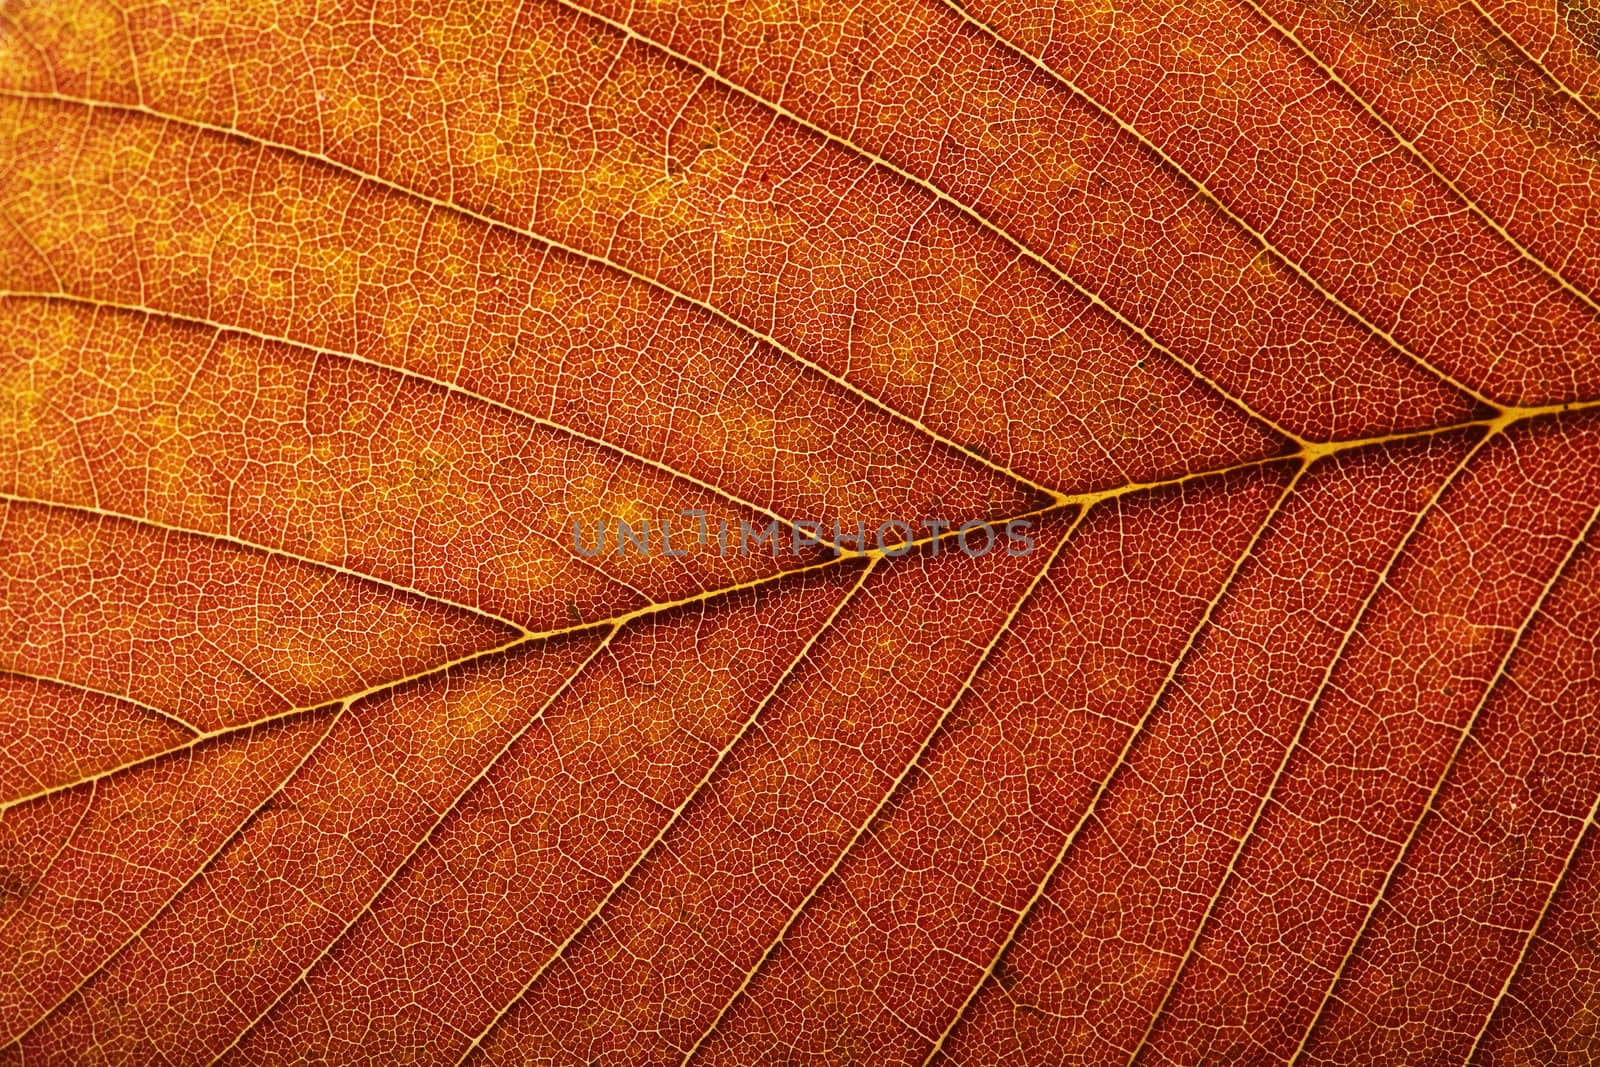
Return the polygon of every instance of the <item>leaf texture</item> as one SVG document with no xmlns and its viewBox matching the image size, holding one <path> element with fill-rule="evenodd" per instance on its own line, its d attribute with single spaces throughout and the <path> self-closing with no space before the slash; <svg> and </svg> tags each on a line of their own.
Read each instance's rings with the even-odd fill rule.
<svg viewBox="0 0 1600 1067">
<path fill-rule="evenodd" d="M 0 1063 L 1589 1064 L 1600 1046 L 1600 15 L 1580 2 L 1282 3 L 1276 0 L 779 4 L 703 0 L 129 5 L 10 0 L 0 22 Z"/>
</svg>

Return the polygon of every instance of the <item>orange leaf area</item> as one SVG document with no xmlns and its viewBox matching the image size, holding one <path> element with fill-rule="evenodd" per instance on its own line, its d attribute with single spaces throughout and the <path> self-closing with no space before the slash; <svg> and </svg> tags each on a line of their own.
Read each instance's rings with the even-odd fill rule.
<svg viewBox="0 0 1600 1067">
<path fill-rule="evenodd" d="M 1578 0 L 911 2 L 249 3 L 15 0 L 0 7 L 0 1064 L 200 1064 L 1594 1064 L 1600 1048 L 1600 8 Z"/>
</svg>

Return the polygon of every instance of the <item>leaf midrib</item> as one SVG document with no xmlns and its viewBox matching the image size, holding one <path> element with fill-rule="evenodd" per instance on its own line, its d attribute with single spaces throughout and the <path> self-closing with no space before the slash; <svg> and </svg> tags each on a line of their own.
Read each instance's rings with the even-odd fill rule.
<svg viewBox="0 0 1600 1067">
<path fill-rule="evenodd" d="M 1020 485 L 1028 486 L 1050 495 L 1054 500 L 1054 503 L 1038 511 L 1012 517 L 1023 518 L 1031 515 L 1047 514 L 1070 506 L 1082 506 L 1086 511 L 1101 502 L 1137 491 L 1157 488 L 1245 468 L 1261 466 L 1287 459 L 1300 461 L 1301 473 L 1319 458 L 1355 448 L 1444 433 L 1468 427 L 1484 427 L 1493 431 L 1484 438 L 1486 440 L 1518 421 L 1533 419 L 1533 418 L 1542 418 L 1568 411 L 1584 410 L 1600 404 L 1600 400 L 1595 400 L 1594 398 L 1570 404 L 1545 405 L 1533 408 L 1504 408 L 1493 404 L 1485 400 L 1496 410 L 1496 416 L 1395 434 L 1375 436 L 1327 443 L 1308 443 L 1256 414 L 1245 404 L 1216 388 L 1216 385 L 1189 367 L 1183 360 L 1173 357 L 1180 365 L 1184 365 L 1191 374 L 1198 381 L 1215 389 L 1225 398 L 1248 414 L 1252 415 L 1260 422 L 1277 430 L 1289 440 L 1293 441 L 1297 447 L 1284 455 L 1275 455 L 1243 463 L 1208 470 L 1196 471 L 1136 485 L 1132 483 L 1106 490 L 1069 494 L 1037 485 L 1010 470 L 944 439 L 919 421 L 894 409 L 838 377 L 817 367 L 775 342 L 772 338 L 756 333 L 755 336 L 790 356 L 805 367 L 830 379 L 852 393 L 912 427 L 921 434 L 963 454 L 972 459 L 1009 478 Z M 548 632 L 534 633 L 496 616 L 488 616 L 508 625 L 516 626 L 520 632 L 520 636 L 516 640 L 482 651 L 452 662 L 430 668 L 424 671 L 399 679 L 392 680 L 332 702 L 340 705 L 341 710 L 348 708 L 352 703 L 383 692 L 415 679 L 447 671 L 465 661 L 500 655 L 528 642 L 582 630 L 609 626 L 613 635 L 632 619 L 723 595 L 731 592 L 777 580 L 797 573 L 802 573 L 807 571 L 830 567 L 849 559 L 860 558 L 860 557 L 869 557 L 875 563 L 884 554 L 880 551 L 842 553 L 839 557 L 802 568 L 780 571 L 752 582 L 744 582 L 722 588 L 709 590 L 678 601 L 650 604 L 626 614 Z M 674 298 L 700 307 L 736 327 L 746 333 L 754 333 L 754 331 L 714 307 L 675 291 L 654 280 L 622 267 L 552 241 L 531 231 L 521 230 L 491 217 L 483 216 L 447 201 L 436 199 L 373 176 L 361 173 L 328 158 L 285 144 L 273 144 L 237 130 L 223 128 L 154 112 L 144 107 L 128 108 L 126 105 L 78 99 L 71 101 L 83 104 L 85 107 L 119 108 L 119 109 L 130 109 L 130 110 L 140 110 L 152 116 L 233 136 L 244 138 L 268 147 L 277 148 L 309 159 L 312 159 L 319 162 L 323 162 L 356 175 L 365 180 L 386 186 L 405 195 L 411 196 L 436 205 L 451 210 L 475 219 L 477 221 L 514 232 L 582 258 L 603 263 L 606 266 L 662 290 Z M 1003 237 L 1032 258 L 1036 259 L 1078 290 L 1104 308 L 1104 301 L 1084 290 L 1045 259 L 1027 248 L 995 224 L 979 215 L 975 210 L 951 197 L 938 188 L 862 150 L 841 138 L 799 119 L 777 106 L 765 101 L 712 73 L 724 85 L 747 96 L 789 119 L 861 154 L 865 158 L 872 162 L 874 165 L 884 166 L 904 178 L 936 194 L 937 196 L 953 204 L 964 212 Z M 627 452 L 623 449 L 601 439 L 588 437 L 548 420 L 539 419 L 539 418 L 492 400 L 426 376 L 416 374 L 384 363 L 376 362 L 350 353 L 326 351 L 322 353 L 373 365 L 396 373 L 406 374 L 470 397 L 526 418 L 573 434 L 595 444 L 628 457 L 658 467 L 673 476 L 698 485 L 738 504 L 778 519 L 776 514 L 731 495 L 717 487 L 701 482 L 658 461 L 652 461 Z M 1293 268 L 1320 292 L 1342 310 L 1355 317 L 1360 323 L 1415 361 L 1434 376 L 1476 397 L 1477 399 L 1484 399 L 1459 383 L 1453 381 L 1442 373 L 1430 366 L 1405 349 L 1401 344 L 1379 331 L 1346 307 L 1307 275 L 1293 262 L 1273 248 L 1265 239 L 1246 226 L 1229 209 L 1206 190 L 1201 184 L 1189 179 L 1203 195 L 1205 195 L 1217 205 L 1219 208 L 1238 224 L 1248 231 L 1263 247 Z M 1593 302 L 1583 293 L 1575 289 L 1547 266 L 1523 249 L 1508 234 L 1469 200 L 1466 201 L 1501 237 L 1510 243 L 1526 258 L 1531 260 L 1565 287 L 1593 306 Z M 189 747 L 233 731 L 252 729 L 271 720 L 315 710 L 302 708 L 292 709 L 259 721 L 196 737 L 183 747 Z M 254 336 L 310 350 L 323 351 L 286 338 L 271 337 L 244 328 L 208 322 L 202 324 L 218 329 Z M 711 73 L 706 69 L 662 47 L 622 25 L 614 24 L 642 42 L 649 44 L 681 61 Z M 459 610 L 473 611 L 475 614 L 486 614 L 433 595 L 411 589 L 404 589 L 405 591 Z M 1460 195 L 1453 184 L 1414 148 L 1395 134 L 1396 139 L 1415 154 L 1453 191 Z M 392 585 L 392 583 L 383 583 L 382 580 L 312 559 L 301 559 L 304 562 L 341 571 L 375 582 Z M 1036 59 L 1034 62 L 1098 108 L 1100 105 Z M 0 294 L 1 295 L 38 295 L 53 298 L 66 298 L 87 303 L 105 304 L 106 303 L 70 294 Z M 969 22 L 973 22 L 995 37 L 995 39 L 1031 59 L 1028 54 L 1006 42 L 992 31 L 967 15 L 965 12 L 960 12 Z M 1166 352 L 1140 328 L 1128 322 L 1118 315 L 1117 318 L 1157 349 Z M 250 543 L 244 547 L 290 557 L 293 554 Z M 575 11 L 601 19 L 602 21 L 610 22 L 566 0 L 558 0 Z M 170 312 L 164 312 L 153 309 L 126 308 L 126 310 L 143 310 L 155 314 L 165 314 L 177 319 L 185 319 L 187 317 Z M 93 780 L 119 772 L 125 768 L 117 768 L 95 776 Z M 0 812 L 24 800 L 16 800 L 0 805 Z M 1146 143 L 1145 139 L 1130 127 L 1126 131 L 1140 139 L 1141 143 Z M 145 762 L 160 758 L 168 753 L 158 753 L 139 762 Z M 188 531 L 202 536 L 218 536 L 213 534 L 208 534 L 202 531 Z M 1300 43 L 1287 31 L 1281 31 L 1298 45 Z M 72 99 L 53 94 L 50 99 L 68 100 Z M 1463 741 L 1471 728 L 1470 722 L 1462 734 Z M 1292 485 L 1285 491 L 1285 498 L 1294 491 Z M 936 539 L 926 538 L 916 543 L 924 544 Z M 21 94 L 8 92 L 5 95 L 46 95 L 46 94 Z M 1256 6 L 1256 4 L 1251 0 L 1250 6 L 1259 12 L 1261 10 Z M 1556 578 L 1564 571 L 1564 564 L 1561 568 L 1558 568 Z M 1204 630 L 1205 619 L 1196 630 Z M 130 516 L 120 516 L 125 518 L 133 518 L 133 521 L 144 521 Z M 1139 731 L 1135 730 L 1134 734 L 1130 735 L 1130 743 Z M 1381 123 L 1383 120 L 1374 113 L 1374 117 Z M 1354 97 L 1353 91 L 1350 95 L 1360 103 L 1359 97 Z M 317 706 L 326 708 L 327 702 Z M 1230 583 L 1224 583 L 1224 591 Z M 1329 77 L 1338 79 L 1330 72 Z M 582 668 L 575 672 L 574 677 L 577 673 L 581 673 Z M 1509 988 L 1510 978 L 1507 980 L 1507 988 Z M 1249 556 L 1248 550 L 1245 553 L 1245 558 Z M 1117 120 L 1119 125 L 1124 125 L 1120 120 Z M 71 786 L 63 786 L 58 788 L 70 788 Z M 935 1047 L 934 1053 L 937 1054 L 938 1047 Z M 939 539 L 950 536 L 948 533 Z M 223 537 L 224 540 L 237 540 Z M 1377 900 L 1374 901 L 1374 908 L 1377 906 Z M 1386 129 L 1389 129 L 1388 124 L 1384 123 Z M 8 499 L 26 499 L 10 497 Z M 1188 180 L 1187 174 L 1182 175 Z M 202 322 L 203 320 L 188 320 Z M 1446 768 L 1446 775 L 1448 774 L 1448 767 Z M 1537 606 L 1535 608 L 1535 613 L 1537 611 Z M 954 1026 L 954 1021 L 952 1022 L 952 1027 Z M 105 305 L 105 306 L 114 306 L 114 305 Z"/>
</svg>

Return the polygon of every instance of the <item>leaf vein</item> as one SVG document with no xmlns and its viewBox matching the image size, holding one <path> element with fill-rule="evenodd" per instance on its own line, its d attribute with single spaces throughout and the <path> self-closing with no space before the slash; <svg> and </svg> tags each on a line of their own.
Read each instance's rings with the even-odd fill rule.
<svg viewBox="0 0 1600 1067">
<path fill-rule="evenodd" d="M 845 846 L 803 899 L 791 911 L 789 916 L 761 957 L 746 973 L 740 985 L 724 1003 L 708 1027 L 679 1062 L 686 1067 L 781 946 L 788 932 L 819 893 L 831 880 L 890 803 L 899 793 L 936 740 L 955 709 L 970 690 L 973 682 L 1053 566 L 1063 549 L 1089 512 L 1083 507 L 1057 542 L 1046 561 L 1020 595 L 976 659 L 957 692 L 942 710 L 916 751 Z"/>
<path fill-rule="evenodd" d="M 1553 882 L 1535 921 L 1526 932 L 1517 957 L 1492 1003 L 1468 1053 L 1463 1062 L 1463 1067 L 1467 1067 L 1474 1061 L 1500 1007 L 1508 999 L 1512 999 L 1511 991 L 1514 981 L 1521 971 L 1561 888 L 1575 863 L 1579 851 L 1590 830 L 1597 825 L 1597 817 L 1600 813 L 1600 795 L 1597 795 L 1586 818 L 1576 834 L 1563 867 Z"/>
<path fill-rule="evenodd" d="M 1046 899 L 1049 884 L 1062 866 L 1084 827 L 1096 816 L 1099 805 L 1162 704 L 1165 697 L 1242 570 L 1272 526 L 1274 521 L 1313 462 L 1303 458 L 1300 465 L 1272 505 L 1243 551 L 1234 561 L 1230 570 L 1187 638 L 1139 720 L 1133 724 L 1111 769 L 1098 784 L 1090 801 L 1066 835 L 1052 862 L 1038 881 L 1030 898 L 1016 914 L 1009 931 L 993 953 L 978 979 L 930 1049 L 922 1063 L 926 1067 L 942 1054 L 944 1046 L 982 990 L 991 983 L 1004 957 L 1041 901 Z"/>
<path fill-rule="evenodd" d="M 515 234 L 567 255 L 600 266 L 652 288 L 685 305 L 692 306 L 756 340 L 765 343 L 811 373 L 821 377 L 920 434 L 994 472 L 1047 496 L 1058 497 L 1056 492 L 957 443 L 867 391 L 806 358 L 758 328 L 744 322 L 707 301 L 689 295 L 661 281 L 600 254 L 587 252 L 527 229 L 348 164 L 321 153 L 231 127 L 163 112 L 144 105 L 131 105 L 54 92 L 0 89 L 0 97 L 62 103 L 76 106 L 144 116 L 178 126 L 219 135 L 314 162 L 386 190 L 504 232 Z"/>
<path fill-rule="evenodd" d="M 230 334 L 296 349 L 316 356 L 371 367 L 490 408 L 575 439 L 660 472 L 793 528 L 794 522 L 771 510 L 677 469 L 663 461 L 638 454 L 622 446 L 469 389 L 443 379 L 350 352 L 320 346 L 234 324 L 166 309 L 94 298 L 66 291 L 55 293 L 0 289 L 0 299 L 20 299 L 56 302 L 140 315 L 211 329 L 219 335 Z M 613 582 L 625 584 L 578 554 L 569 554 L 574 561 L 584 563 Z M 452 603 L 463 610 L 487 615 L 484 611 Z M 439 597 L 418 593 L 444 603 L 451 603 Z M 648 599 L 641 591 L 627 587 L 642 598 Z M 508 620 L 498 619 L 507 625 L 520 627 Z M 409 587 L 395 586 L 413 592 Z"/>
<path fill-rule="evenodd" d="M 0 490 L 0 501 L 63 512 L 75 513 L 138 526 L 172 535 L 191 537 L 293 562 L 336 574 L 369 585 L 376 586 L 465 613 L 525 636 L 531 634 L 526 628 L 502 616 L 397 582 L 381 578 L 335 563 L 260 544 L 231 534 L 181 526 L 146 517 L 124 513 L 92 505 L 34 497 Z M 241 663 L 241 669 L 249 670 Z"/>
<path fill-rule="evenodd" d="M 349 706 L 342 703 L 329 717 L 328 725 L 295 765 L 263 799 L 195 870 L 114 950 L 106 955 L 102 961 L 85 973 L 73 987 L 53 1005 L 41 1013 L 0 1048 L 0 1052 L 18 1045 L 35 1029 L 71 1000 L 143 935 L 160 917 L 166 914 L 177 899 L 203 876 L 217 860 L 311 759 L 339 722 Z"/>
<path fill-rule="evenodd" d="M 1171 360 L 1193 378 L 1241 412 L 1278 435 L 1299 445 L 1304 440 L 1204 374 L 1193 361 L 1181 356 L 1153 336 L 1146 327 L 1135 322 L 1101 296 L 972 205 L 955 196 L 931 180 L 919 176 L 862 147 L 847 138 L 802 117 L 776 101 L 769 100 L 669 46 L 571 0 L 555 0 L 558 4 L 603 24 L 689 68 L 721 86 L 772 112 L 776 116 L 833 144 L 931 195 L 935 201 L 947 204 L 1071 288 L 1077 295 L 1107 314 L 1149 348 Z"/>
<path fill-rule="evenodd" d="M 255 1029 L 290 992 L 301 984 L 315 967 L 341 943 L 360 919 L 369 914 L 372 906 L 428 843 L 465 796 L 480 782 L 484 780 L 533 725 L 542 720 L 549 708 L 568 691 L 595 658 L 607 649 L 621 628 L 619 623 L 601 640 L 531 716 L 509 736 L 484 766 L 457 794 L 454 800 L 442 807 L 426 831 L 382 881 L 366 902 L 300 971 L 292 982 L 284 986 L 274 998 L 236 1034 L 232 1042 L 211 1060 L 212 1065 L 222 1062 Z"/>
<path fill-rule="evenodd" d="M 1541 613 L 1546 602 L 1600 517 L 1600 505 L 1597 505 L 1542 588 L 1502 655 L 1496 671 L 1459 734 L 1445 765 L 1374 897 L 1367 906 L 1361 922 L 1329 984 L 1289 1063 L 1293 1067 L 1309 1048 L 1311 1040 L 1349 965 L 1363 941 L 1373 919 L 1386 897 L 1396 875 L 1404 865 L 1424 823 L 1434 807 L 1484 709 L 1508 675 L 1508 667 L 1521 643 Z"/>
<path fill-rule="evenodd" d="M 1531 53 L 1517 37 L 1504 28 L 1478 0 L 1467 0 L 1468 4 L 1487 25 L 1521 55 L 1552 85 L 1574 103 L 1594 121 L 1600 122 L 1600 112 L 1580 93 L 1569 86 L 1540 60 Z"/>
<path fill-rule="evenodd" d="M 98 696 L 106 697 L 139 709 L 179 727 L 197 738 L 205 732 L 174 712 L 164 710 L 127 695 L 95 687 L 86 683 L 9 666 L 0 666 L 0 675 L 8 675 L 33 681 L 44 682 Z"/>
<path fill-rule="evenodd" d="M 740 725 L 734 735 L 718 752 L 708 769 L 663 823 L 651 840 L 599 901 L 523 984 L 516 994 L 498 1011 L 472 1039 L 456 1063 L 465 1063 L 500 1022 L 520 1003 L 549 969 L 564 959 L 566 951 L 603 913 L 609 904 L 660 846 L 670 832 L 715 776 L 733 750 L 747 734 L 784 685 L 803 664 L 813 647 L 832 626 L 864 585 L 880 561 L 874 557 L 862 570 L 855 583 L 796 654 L 763 698 Z"/>
<path fill-rule="evenodd" d="M 1522 258 L 1543 273 L 1565 291 L 1583 303 L 1594 313 L 1600 314 L 1600 305 L 1595 298 L 1569 281 L 1557 268 L 1546 262 L 1521 243 L 1453 180 L 1449 177 L 1413 142 L 1405 137 L 1328 64 L 1317 55 L 1292 31 L 1280 23 L 1255 0 L 1242 0 L 1257 16 L 1293 45 L 1321 70 L 1325 76 L 1358 106 L 1410 155 L 1417 159 L 1464 206 L 1475 215 Z"/>
<path fill-rule="evenodd" d="M 1331 683 L 1335 671 L 1372 605 L 1436 504 L 1478 453 L 1495 436 L 1493 432 L 1485 434 L 1467 451 L 1422 507 L 1418 510 L 1405 534 L 1400 539 L 1347 627 L 1301 717 L 1295 733 L 1281 755 L 1272 779 L 1259 801 L 1248 825 L 1237 841 L 1224 873 L 1212 895 L 1140 1039 L 1132 1049 L 1126 1062 L 1132 1067 L 1146 1049 L 1199 945 L 1218 904 L 1235 875 L 1238 862 L 1259 824 L 1308 728 L 1316 708 Z"/>
</svg>

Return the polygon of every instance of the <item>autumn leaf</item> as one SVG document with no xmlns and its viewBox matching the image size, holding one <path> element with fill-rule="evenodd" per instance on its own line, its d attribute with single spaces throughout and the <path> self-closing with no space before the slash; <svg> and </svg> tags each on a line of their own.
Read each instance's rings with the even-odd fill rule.
<svg viewBox="0 0 1600 1067">
<path fill-rule="evenodd" d="M 1600 8 L 1574 0 L 1016 4 L 985 0 L 747 3 L 530 0 L 514 5 L 3 0 L 0 31 L 0 1063 L 694 1063 L 1588 1064 L 1600 1045 Z"/>
</svg>

